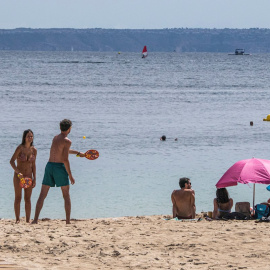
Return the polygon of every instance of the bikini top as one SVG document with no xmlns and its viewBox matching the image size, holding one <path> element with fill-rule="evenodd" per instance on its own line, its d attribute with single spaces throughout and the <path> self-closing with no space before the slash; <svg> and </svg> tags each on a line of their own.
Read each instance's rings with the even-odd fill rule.
<svg viewBox="0 0 270 270">
<path fill-rule="evenodd" d="M 230 210 L 226 210 L 218 209 L 219 212 L 230 213 L 232 211 Z"/>
<path fill-rule="evenodd" d="M 32 162 L 35 161 L 35 157 L 36 158 L 34 154 L 32 152 L 28 158 L 28 156 L 21 152 L 18 156 L 18 159 L 23 162 L 30 161 L 28 162 Z"/>
<path fill-rule="evenodd" d="M 230 213 L 231 212 L 231 208 L 230 210 L 225 210 L 221 209 L 221 207 L 219 206 L 221 206 L 219 202 L 218 205 L 218 210 L 219 212 Z M 227 203 L 226 202 L 226 204 L 227 204 Z"/>
</svg>

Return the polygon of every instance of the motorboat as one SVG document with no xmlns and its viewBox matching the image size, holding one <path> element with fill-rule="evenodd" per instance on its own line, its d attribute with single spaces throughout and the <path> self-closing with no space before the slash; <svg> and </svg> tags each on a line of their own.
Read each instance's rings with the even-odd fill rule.
<svg viewBox="0 0 270 270">
<path fill-rule="evenodd" d="M 231 55 L 251 55 L 244 52 L 246 51 L 243 49 L 235 49 L 235 52 L 233 53 L 228 54 Z"/>
</svg>

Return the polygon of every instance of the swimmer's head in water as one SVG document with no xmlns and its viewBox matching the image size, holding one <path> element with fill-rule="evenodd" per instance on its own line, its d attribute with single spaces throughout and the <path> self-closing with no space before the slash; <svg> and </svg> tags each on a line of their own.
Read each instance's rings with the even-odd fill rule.
<svg viewBox="0 0 270 270">
<path fill-rule="evenodd" d="M 166 136 L 164 134 L 160 139 L 160 140 L 165 141 L 166 141 Z"/>
</svg>

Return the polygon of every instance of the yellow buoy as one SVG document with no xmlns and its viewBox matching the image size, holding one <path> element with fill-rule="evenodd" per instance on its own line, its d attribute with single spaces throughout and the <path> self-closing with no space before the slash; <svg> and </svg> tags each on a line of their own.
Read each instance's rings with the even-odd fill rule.
<svg viewBox="0 0 270 270">
<path fill-rule="evenodd" d="M 264 121 L 270 121 L 270 114 L 268 115 L 267 116 L 267 117 L 262 120 Z"/>
<path fill-rule="evenodd" d="M 83 136 L 83 139 L 86 139 L 86 136 Z"/>
</svg>

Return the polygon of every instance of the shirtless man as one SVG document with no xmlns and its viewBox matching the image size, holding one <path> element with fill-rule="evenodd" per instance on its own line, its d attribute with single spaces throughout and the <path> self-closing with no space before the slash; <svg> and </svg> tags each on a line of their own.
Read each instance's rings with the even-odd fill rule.
<svg viewBox="0 0 270 270">
<path fill-rule="evenodd" d="M 40 194 L 39 198 L 36 205 L 35 216 L 31 224 L 37 224 L 39 215 L 46 197 L 50 188 L 55 186 L 61 187 L 64 200 L 65 204 L 66 220 L 66 224 L 70 224 L 71 203 L 70 199 L 69 190 L 69 178 L 72 185 L 76 182 L 72 175 L 70 167 L 69 158 L 68 160 L 69 154 L 76 154 L 83 158 L 84 154 L 74 150 L 70 149 L 71 144 L 71 140 L 66 137 L 70 132 L 72 127 L 72 123 L 69 119 L 65 119 L 60 122 L 60 127 L 61 133 L 53 138 L 51 147 L 49 160 L 46 166 Z"/>
<path fill-rule="evenodd" d="M 176 218 L 183 219 L 194 219 L 195 217 L 196 206 L 195 205 L 195 194 L 194 190 L 191 189 L 191 183 L 189 178 L 183 177 L 185 178 L 180 178 L 179 183 L 181 189 L 179 190 L 174 190 L 171 195 L 171 199 L 173 204 L 173 218 L 178 217 Z"/>
</svg>

